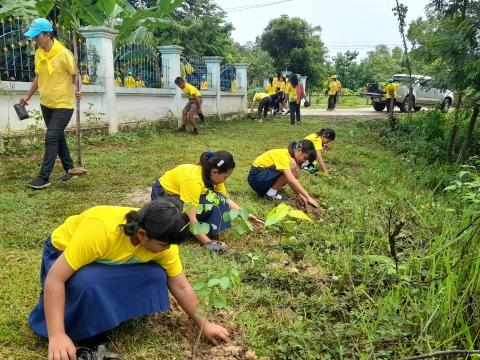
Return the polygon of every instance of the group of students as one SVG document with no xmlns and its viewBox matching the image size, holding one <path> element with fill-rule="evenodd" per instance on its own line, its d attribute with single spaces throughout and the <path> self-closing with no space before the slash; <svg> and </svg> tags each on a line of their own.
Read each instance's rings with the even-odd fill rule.
<svg viewBox="0 0 480 360">
<path fill-rule="evenodd" d="M 154 182 L 151 192 L 152 201 L 140 208 L 113 206 L 96 206 L 76 215 L 68 217 L 45 241 L 41 269 L 41 295 L 38 303 L 30 315 L 29 322 L 35 333 L 49 339 L 49 359 L 73 359 L 76 351 L 74 342 L 91 342 L 100 336 L 130 319 L 168 310 L 169 306 L 168 289 L 185 312 L 208 340 L 215 344 L 228 340 L 229 331 L 221 325 L 208 321 L 205 316 L 198 316 L 198 300 L 183 271 L 178 245 L 193 235 L 204 248 L 215 253 L 224 253 L 228 248 L 218 235 L 232 225 L 222 216 L 231 209 L 240 209 L 239 205 L 228 196 L 226 182 L 235 169 L 234 156 L 226 150 L 203 152 L 197 164 L 183 164 L 167 171 Z M 321 153 L 335 137 L 334 129 L 323 129 L 291 144 L 286 148 L 271 149 L 258 156 L 252 163 L 247 179 L 248 184 L 260 197 L 277 201 L 282 200 L 281 190 L 287 183 L 304 203 L 319 208 L 319 204 L 300 183 L 301 168 L 317 160 L 322 170 L 327 171 Z M 194 235 L 189 230 L 198 222 L 210 224 L 209 232 Z M 264 223 L 252 213 L 248 219 L 256 228 Z M 220 201 L 216 202 L 209 196 L 213 192 Z M 199 204 L 213 206 L 203 206 L 203 211 L 197 211 Z"/>
<path fill-rule="evenodd" d="M 75 342 L 94 343 L 105 333 L 130 319 L 168 310 L 170 306 L 168 294 L 169 289 L 182 308 L 209 341 L 215 344 L 228 340 L 229 332 L 222 326 L 209 321 L 205 316 L 199 316 L 198 300 L 183 271 L 178 245 L 193 235 L 189 230 L 198 222 L 209 223 L 209 232 L 194 235 L 204 248 L 212 252 L 221 253 L 229 249 L 218 235 L 232 225 L 222 215 L 231 209 L 239 209 L 239 205 L 228 196 L 225 182 L 233 173 L 235 166 L 233 155 L 226 151 L 208 151 L 202 154 L 198 164 L 182 164 L 164 173 L 152 186 L 151 202 L 139 208 L 115 206 L 96 206 L 69 217 L 45 239 L 40 276 L 41 291 L 39 301 L 29 316 L 29 324 L 35 333 L 48 339 L 48 360 L 71 360 L 76 358 Z M 35 71 L 37 75 L 29 92 L 20 102 L 24 105 L 36 91 L 40 90 L 40 101 L 47 128 L 44 159 L 40 176 L 27 185 L 39 190 L 50 186 L 48 179 L 58 154 L 66 173 L 62 179 L 66 181 L 82 172 L 73 165 L 64 136 L 64 130 L 72 115 L 74 96 L 82 97 L 81 90 L 74 94 L 72 86 L 72 77 L 81 82 L 80 74 L 76 73 L 72 55 L 54 36 L 52 25 L 45 19 L 35 19 L 25 35 L 33 39 L 39 47 L 35 55 Z M 304 203 L 319 208 L 319 202 L 307 192 L 299 181 L 301 168 L 309 168 L 316 159 L 321 169 L 327 172 L 322 156 L 323 149 L 336 137 L 333 129 L 323 129 L 301 140 L 290 143 L 288 147 L 270 150 L 260 155 L 253 162 L 246 182 L 261 197 L 275 201 L 282 200 L 281 189 L 288 184 Z M 200 92 L 181 78 L 174 81 L 190 99 L 183 111 L 181 131 L 185 131 L 188 122 L 196 132 L 196 118 L 201 112 L 202 101 Z M 212 192 L 221 200 L 218 206 L 207 206 L 197 215 L 196 207 L 201 204 L 213 205 L 209 196 Z M 296 89 L 290 91 L 287 85 L 285 92 L 291 102 L 296 101 Z M 251 213 L 248 218 L 254 226 L 262 226 L 263 222 Z M 290 86 L 296 86 L 295 77 L 291 76 Z M 185 205 L 191 205 L 190 209 L 184 213 Z"/>
<path fill-rule="evenodd" d="M 269 78 L 265 91 L 256 91 L 254 94 L 250 111 L 252 113 L 256 104 L 258 104 L 257 115 L 258 122 L 262 122 L 266 117 L 269 110 L 272 110 L 274 115 L 278 113 L 283 113 L 283 108 L 286 103 L 288 103 L 288 112 L 290 115 L 290 121 L 292 125 L 296 124 L 301 124 L 301 116 L 300 112 L 301 100 L 306 99 L 303 84 L 300 82 L 297 74 L 292 74 L 289 78 L 285 78 L 280 72 L 277 72 L 274 77 Z"/>
</svg>

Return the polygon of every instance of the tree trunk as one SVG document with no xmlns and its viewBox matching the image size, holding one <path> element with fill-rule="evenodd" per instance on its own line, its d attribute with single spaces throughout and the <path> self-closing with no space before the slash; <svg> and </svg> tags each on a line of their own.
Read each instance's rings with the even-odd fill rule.
<svg viewBox="0 0 480 360">
<path fill-rule="evenodd" d="M 465 137 L 459 154 L 457 159 L 457 163 L 461 164 L 465 161 L 470 151 L 471 144 L 474 130 L 479 113 L 480 109 L 480 106 L 477 102 L 474 106 L 473 112 L 471 117 L 469 123 Z"/>
<path fill-rule="evenodd" d="M 454 123 L 451 129 L 450 134 L 449 141 L 447 149 L 446 160 L 450 164 L 453 160 L 453 153 L 455 142 L 458 132 L 458 121 L 459 111 L 461 107 L 462 96 L 462 92 L 460 90 L 458 93 L 458 101 L 455 107 L 454 122 Z"/>
<path fill-rule="evenodd" d="M 80 99 L 76 98 L 76 144 L 77 162 L 77 166 L 80 167 L 82 166 L 81 147 L 81 136 L 80 131 L 81 133 L 80 118 Z M 76 92 L 80 91 L 80 85 L 79 81 L 81 81 L 81 77 L 79 71 L 79 63 L 78 44 L 77 42 L 78 40 L 76 32 L 73 32 L 73 47 L 76 66 L 76 71 L 75 84 Z"/>
</svg>

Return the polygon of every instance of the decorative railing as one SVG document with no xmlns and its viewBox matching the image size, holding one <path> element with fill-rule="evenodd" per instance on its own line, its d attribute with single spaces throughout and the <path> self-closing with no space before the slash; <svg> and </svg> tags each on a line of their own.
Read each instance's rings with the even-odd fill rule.
<svg viewBox="0 0 480 360">
<path fill-rule="evenodd" d="M 220 71 L 220 89 L 221 91 L 225 91 L 236 92 L 238 88 L 238 82 L 235 65 L 234 66 L 230 64 L 225 64 L 221 66 Z"/>
<path fill-rule="evenodd" d="M 117 87 L 138 88 L 146 87 L 151 88 L 160 88 L 164 87 L 164 81 L 162 73 L 162 66 L 169 66 L 161 63 L 161 54 L 153 47 L 142 43 L 123 45 L 115 49 L 114 58 L 115 84 Z"/>
<path fill-rule="evenodd" d="M 203 60 L 197 58 L 189 57 L 181 57 L 180 68 L 181 77 L 185 79 L 189 83 L 193 85 L 200 90 L 207 90 L 211 88 L 211 74 L 208 73 L 206 65 Z"/>
</svg>

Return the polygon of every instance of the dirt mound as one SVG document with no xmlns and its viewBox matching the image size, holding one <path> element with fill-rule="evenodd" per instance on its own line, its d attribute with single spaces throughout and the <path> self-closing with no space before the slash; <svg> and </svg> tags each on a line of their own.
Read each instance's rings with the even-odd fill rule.
<svg viewBox="0 0 480 360">
<path fill-rule="evenodd" d="M 192 359 L 201 360 L 205 359 L 214 360 L 261 360 L 265 358 L 257 357 L 254 351 L 248 348 L 244 343 L 243 338 L 243 334 L 240 329 L 226 326 L 230 333 L 230 337 L 229 342 L 220 344 L 216 347 L 202 337 L 198 342 L 198 330 L 187 317 L 180 308 L 175 300 L 171 298 L 173 312 L 159 314 L 149 317 L 148 320 L 157 331 L 164 332 L 175 330 L 178 334 L 182 334 L 181 345 L 182 343 L 183 353 L 182 359 Z M 228 319 L 233 315 L 228 311 L 215 311 L 215 319 L 211 318 L 210 320 L 223 324 L 228 324 Z"/>
</svg>

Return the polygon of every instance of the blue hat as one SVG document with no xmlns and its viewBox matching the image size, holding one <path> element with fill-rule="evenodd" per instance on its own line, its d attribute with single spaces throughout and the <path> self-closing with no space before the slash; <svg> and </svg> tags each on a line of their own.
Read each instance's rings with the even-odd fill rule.
<svg viewBox="0 0 480 360">
<path fill-rule="evenodd" d="M 388 79 L 388 83 L 393 83 L 394 81 L 394 79 L 390 78 L 392 79 Z"/>
<path fill-rule="evenodd" d="M 31 25 L 28 31 L 24 33 L 24 36 L 31 38 L 33 38 L 37 36 L 42 32 L 53 32 L 53 27 L 52 25 L 47 19 L 43 18 L 38 18 L 34 20 L 33 20 Z"/>
</svg>

